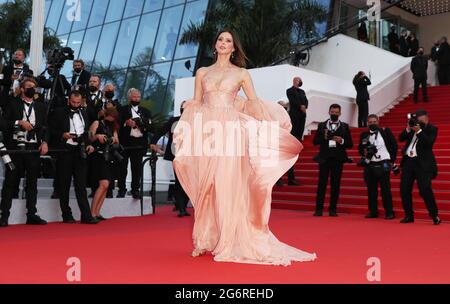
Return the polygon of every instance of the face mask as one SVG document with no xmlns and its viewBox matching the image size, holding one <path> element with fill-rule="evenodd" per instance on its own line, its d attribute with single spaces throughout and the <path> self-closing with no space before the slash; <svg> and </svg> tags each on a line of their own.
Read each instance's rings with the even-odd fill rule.
<svg viewBox="0 0 450 304">
<path fill-rule="evenodd" d="M 75 71 L 74 72 L 78 74 L 81 73 L 82 69 L 81 68 L 77 68 L 73 70 Z"/>
<path fill-rule="evenodd" d="M 18 59 L 13 59 L 13 61 L 12 59 L 13 63 L 17 65 L 22 64 L 22 61 Z"/>
<path fill-rule="evenodd" d="M 106 91 L 105 93 L 105 97 L 108 99 L 112 99 L 114 96 L 114 91 Z"/>
<path fill-rule="evenodd" d="M 370 125 L 369 128 L 369 130 L 374 132 L 378 130 L 378 125 Z"/>
<path fill-rule="evenodd" d="M 427 126 L 426 125 L 424 122 L 419 122 L 419 124 L 422 130 L 423 129 Z"/>
<path fill-rule="evenodd" d="M 331 114 L 333 115 L 330 115 L 330 118 L 332 122 L 337 122 L 339 118 L 339 116 L 335 114 Z"/>
<path fill-rule="evenodd" d="M 299 87 L 302 87 L 303 83 L 302 81 L 300 82 L 299 83 Z"/>
<path fill-rule="evenodd" d="M 69 104 L 69 108 L 74 111 L 76 111 L 80 109 L 80 106 L 76 107 L 71 105 L 72 104 Z"/>
<path fill-rule="evenodd" d="M 423 51 L 419 51 L 418 54 L 419 55 L 421 56 L 425 53 Z"/>
<path fill-rule="evenodd" d="M 97 87 L 93 86 L 89 86 L 90 93 L 91 91 L 92 93 L 97 91 Z"/>
<path fill-rule="evenodd" d="M 131 101 L 131 104 L 134 106 L 138 106 L 140 103 L 140 101 Z"/>
<path fill-rule="evenodd" d="M 35 89 L 33 88 L 28 88 L 24 91 L 24 95 L 28 98 L 33 98 L 35 94 Z"/>
</svg>

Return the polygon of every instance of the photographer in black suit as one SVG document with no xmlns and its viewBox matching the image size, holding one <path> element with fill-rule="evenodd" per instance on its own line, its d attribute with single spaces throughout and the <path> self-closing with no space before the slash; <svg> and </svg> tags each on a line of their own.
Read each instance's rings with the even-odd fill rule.
<svg viewBox="0 0 450 304">
<path fill-rule="evenodd" d="M 414 102 L 417 103 L 418 101 L 418 95 L 419 87 L 422 87 L 423 98 L 424 102 L 428 102 L 427 86 L 427 82 L 428 58 L 424 54 L 424 49 L 421 47 L 415 57 L 412 59 L 410 67 L 412 74 L 413 72 L 414 86 Z"/>
<path fill-rule="evenodd" d="M 299 77 L 295 77 L 293 80 L 293 86 L 286 91 L 289 102 L 289 115 L 291 119 L 292 127 L 291 134 L 296 137 L 300 141 L 302 142 L 306 119 L 306 111 L 308 107 L 308 100 L 306 96 L 305 91 L 299 88 L 303 85 L 302 79 Z M 288 185 L 298 186 L 299 184 L 295 179 L 294 170 L 293 166 L 288 172 Z"/>
<path fill-rule="evenodd" d="M 124 160 L 122 161 L 119 179 L 119 192 L 117 197 L 124 197 L 126 193 L 126 179 L 128 170 L 128 159 L 130 159 L 132 176 L 131 191 L 133 198 L 138 199 L 140 198 L 140 182 L 142 174 L 142 165 L 143 157 L 146 153 L 148 145 L 148 137 L 151 126 L 151 112 L 147 109 L 141 106 L 140 107 L 141 94 L 139 90 L 131 88 L 128 92 L 129 105 L 121 107 L 120 112 L 121 127 L 119 134 L 120 141 L 123 146 L 133 148 L 132 150 L 125 151 L 124 155 Z"/>
<path fill-rule="evenodd" d="M 379 117 L 373 114 L 368 116 L 368 126 L 369 130 L 361 133 L 360 137 L 359 152 L 362 156 L 362 160 L 357 164 L 364 167 L 364 178 L 367 185 L 368 193 L 368 201 L 369 213 L 366 218 L 378 218 L 378 185 L 380 185 L 385 215 L 385 219 L 395 219 L 393 208 L 392 195 L 391 189 L 390 174 L 393 168 L 397 171 L 399 169 L 394 166 L 397 156 L 398 144 L 392 132 L 389 128 L 381 128 L 379 125 Z"/>
<path fill-rule="evenodd" d="M 47 107 L 45 103 L 38 102 L 34 102 L 35 89 L 38 85 L 33 79 L 28 78 L 20 83 L 21 92 L 21 96 L 10 100 L 6 107 L 5 116 L 6 125 L 5 138 L 5 144 L 8 150 L 39 150 L 40 154 L 44 155 L 48 153 Z M 36 207 L 37 201 L 37 181 L 40 170 L 40 157 L 38 153 L 33 153 L 29 154 L 12 154 L 11 158 L 16 168 L 15 170 L 5 169 L 5 177 L 2 190 L 2 198 L 0 206 L 1 212 L 0 227 L 7 227 L 10 214 L 14 189 L 14 185 L 18 185 L 20 177 L 19 172 L 25 172 L 26 180 L 26 189 L 27 224 L 38 225 L 46 224 L 46 222 L 38 216 Z"/>
<path fill-rule="evenodd" d="M 20 87 L 20 82 L 27 77 L 33 77 L 33 72 L 28 65 L 24 63 L 26 58 L 26 52 L 22 49 L 17 49 L 13 55 L 12 63 L 4 67 L 1 73 L 4 77 L 0 81 L 0 83 L 2 90 L 0 105 L 2 107 L 4 107 L 8 101 L 10 97 L 15 97 L 15 93 L 16 89 Z"/>
<path fill-rule="evenodd" d="M 412 197 L 412 193 L 414 182 L 416 179 L 420 195 L 424 200 L 431 218 L 432 218 L 435 225 L 441 224 L 441 220 L 438 216 L 438 210 L 432 187 L 432 181 L 437 175 L 437 165 L 433 150 L 433 146 L 436 140 L 438 132 L 438 128 L 429 123 L 429 118 L 427 112 L 423 110 L 420 110 L 410 116 L 407 128 L 400 134 L 399 138 L 400 142 L 407 142 L 402 152 L 403 156 L 401 164 L 402 168 L 402 173 L 400 189 L 404 211 L 406 216 L 401 221 L 401 223 L 410 223 L 414 222 L 414 215 Z"/>
<path fill-rule="evenodd" d="M 362 128 L 363 127 L 367 127 L 367 119 L 369 112 L 369 108 L 368 101 L 370 100 L 370 96 L 367 87 L 372 84 L 370 80 L 363 71 L 359 71 L 355 76 L 353 80 L 353 84 L 356 90 L 357 94 L 356 99 L 356 103 L 358 106 L 358 127 Z"/>
<path fill-rule="evenodd" d="M 89 82 L 88 92 L 86 100 L 86 105 L 84 105 L 88 114 L 90 121 L 95 121 L 99 118 L 98 115 L 99 108 L 101 108 L 103 96 L 103 93 L 100 88 L 101 83 L 101 79 L 99 75 L 91 75 Z"/>
<path fill-rule="evenodd" d="M 69 203 L 69 194 L 71 182 L 73 177 L 76 196 L 79 208 L 81 212 L 81 223 L 88 224 L 95 224 L 99 222 L 92 217 L 87 195 L 86 187 L 87 167 L 87 153 L 92 153 L 94 148 L 90 146 L 88 141 L 89 121 L 85 112 L 81 110 L 82 96 L 81 92 L 74 91 L 69 94 L 69 107 L 55 109 L 49 122 L 50 130 L 57 149 L 67 149 L 69 152 L 61 152 L 57 154 L 56 169 L 58 177 L 60 196 L 60 204 L 64 223 L 75 223 Z"/>
<path fill-rule="evenodd" d="M 343 164 L 349 160 L 345 150 L 353 147 L 352 138 L 348 124 L 340 121 L 341 109 L 340 105 L 336 104 L 332 104 L 329 109 L 330 119 L 319 124 L 318 128 L 313 141 L 314 145 L 320 145 L 320 150 L 318 155 L 314 158 L 319 164 L 319 179 L 316 202 L 316 210 L 313 216 L 322 216 L 325 196 L 329 176 L 330 176 L 331 192 L 329 216 L 337 216 L 337 204 L 339 196 L 340 185 L 343 167 Z"/>
<path fill-rule="evenodd" d="M 71 83 L 72 88 L 77 87 L 80 89 L 81 93 L 85 96 L 87 96 L 89 84 L 89 81 L 91 77 L 91 73 L 85 70 L 85 64 L 83 60 L 79 59 L 73 61 L 73 72 L 72 76 Z"/>
<path fill-rule="evenodd" d="M 40 87 L 45 89 L 45 98 L 50 104 L 50 111 L 57 108 L 62 107 L 67 107 L 67 96 L 71 89 L 70 83 L 67 80 L 65 76 L 61 74 L 57 75 L 57 72 L 52 65 L 47 65 L 47 72 L 49 76 L 48 80 L 44 75 L 37 76 L 37 80 Z"/>
<path fill-rule="evenodd" d="M 173 162 L 175 157 L 172 150 L 173 136 L 173 132 L 181 116 L 177 116 L 170 118 L 159 132 L 154 135 L 150 143 L 150 147 L 152 150 L 162 154 L 164 154 L 164 159 Z M 174 195 L 175 197 L 175 206 L 179 213 L 177 217 L 190 216 L 190 215 L 186 210 L 189 198 L 182 187 L 177 177 L 175 170 L 174 169 L 175 181 L 175 191 Z M 157 145 L 158 140 L 166 134 L 169 134 L 169 138 L 167 143 L 165 152 L 160 149 Z M 183 107 L 185 101 L 180 105 L 180 109 L 181 115 L 183 112 Z"/>
</svg>

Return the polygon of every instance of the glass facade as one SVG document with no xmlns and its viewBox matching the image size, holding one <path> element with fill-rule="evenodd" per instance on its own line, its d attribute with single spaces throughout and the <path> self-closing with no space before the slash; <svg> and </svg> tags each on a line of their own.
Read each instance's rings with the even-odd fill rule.
<svg viewBox="0 0 450 304">
<path fill-rule="evenodd" d="M 137 88 L 143 92 L 143 103 L 155 113 L 169 114 L 173 109 L 173 100 L 176 78 L 192 76 L 192 70 L 185 68 L 185 62 L 190 60 L 191 66 L 195 66 L 199 46 L 194 44 L 180 45 L 179 41 L 184 30 L 191 23 L 198 24 L 204 20 L 209 0 L 50 0 L 46 0 L 45 12 L 46 16 L 46 26 L 57 35 L 61 42 L 61 46 L 69 46 L 75 51 L 75 58 L 83 59 L 89 71 L 102 76 L 103 83 L 112 82 L 116 87 L 116 96 L 124 102 L 127 90 L 132 87 Z M 61 72 L 70 78 L 72 69 L 71 62 L 67 62 Z"/>
</svg>

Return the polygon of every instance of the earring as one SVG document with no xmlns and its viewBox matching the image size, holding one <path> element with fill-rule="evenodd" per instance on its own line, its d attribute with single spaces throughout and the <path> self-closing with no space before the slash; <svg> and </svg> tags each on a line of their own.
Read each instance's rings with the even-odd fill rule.
<svg viewBox="0 0 450 304">
<path fill-rule="evenodd" d="M 215 51 L 214 49 L 213 55 L 215 56 L 217 53 L 216 49 Z"/>
<path fill-rule="evenodd" d="M 231 58 L 234 59 L 234 51 L 231 55 Z"/>
</svg>

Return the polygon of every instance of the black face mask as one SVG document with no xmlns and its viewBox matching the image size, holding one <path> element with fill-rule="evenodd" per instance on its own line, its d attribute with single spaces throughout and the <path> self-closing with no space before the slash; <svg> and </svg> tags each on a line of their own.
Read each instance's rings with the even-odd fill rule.
<svg viewBox="0 0 450 304">
<path fill-rule="evenodd" d="M 378 125 L 374 124 L 376 125 L 369 125 L 369 130 L 374 132 L 378 130 Z"/>
<path fill-rule="evenodd" d="M 28 98 L 33 98 L 35 94 L 35 89 L 33 88 L 28 88 L 24 91 L 24 95 Z"/>
<path fill-rule="evenodd" d="M 12 60 L 14 64 L 18 65 L 22 64 L 22 61 L 18 59 L 14 59 Z"/>
<path fill-rule="evenodd" d="M 299 87 L 302 87 L 303 86 L 303 82 L 302 81 L 299 83 Z"/>
<path fill-rule="evenodd" d="M 93 86 L 89 86 L 89 89 L 91 93 L 93 93 L 97 91 L 98 90 L 97 87 Z"/>
<path fill-rule="evenodd" d="M 107 91 L 105 92 L 105 96 L 107 99 L 111 99 L 113 98 L 115 94 L 114 95 L 114 91 Z"/>
<path fill-rule="evenodd" d="M 424 122 L 419 122 L 419 124 L 422 130 L 423 129 L 427 126 L 426 125 Z"/>
<path fill-rule="evenodd" d="M 137 106 L 140 104 L 140 101 L 131 101 L 130 103 L 132 104 L 130 105 Z"/>
<path fill-rule="evenodd" d="M 335 114 L 331 114 L 333 115 L 330 115 L 330 118 L 332 122 L 337 122 L 339 118 L 339 116 Z"/>
<path fill-rule="evenodd" d="M 81 106 L 75 107 L 70 104 L 69 103 L 69 108 L 73 111 L 77 111 L 81 108 L 79 107 Z"/>
<path fill-rule="evenodd" d="M 81 68 L 77 68 L 73 70 L 75 71 L 74 72 L 78 74 L 82 72 L 82 69 Z"/>
<path fill-rule="evenodd" d="M 423 53 L 425 52 L 422 51 L 418 52 L 419 57 L 420 56 L 423 56 L 425 54 Z"/>
</svg>

